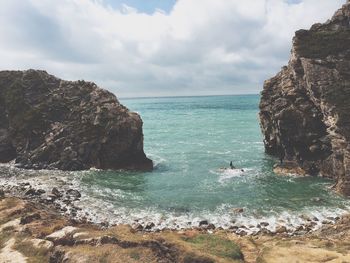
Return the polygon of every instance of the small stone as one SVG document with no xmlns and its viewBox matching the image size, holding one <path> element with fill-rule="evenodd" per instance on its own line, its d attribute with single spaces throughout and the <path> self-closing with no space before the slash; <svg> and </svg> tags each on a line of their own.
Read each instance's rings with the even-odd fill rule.
<svg viewBox="0 0 350 263">
<path fill-rule="evenodd" d="M 203 220 L 199 222 L 199 226 L 201 226 L 208 225 L 208 223 L 209 225 L 208 220 Z"/>
<path fill-rule="evenodd" d="M 286 233 L 287 232 L 287 228 L 284 226 L 278 226 L 276 229 L 275 233 L 279 234 Z"/>
<path fill-rule="evenodd" d="M 244 211 L 244 209 L 242 208 L 235 208 L 231 210 L 235 213 L 243 213 Z"/>
<path fill-rule="evenodd" d="M 78 191 L 73 189 L 69 189 L 67 192 L 67 194 L 76 198 L 80 198 L 81 197 L 81 193 Z"/>
<path fill-rule="evenodd" d="M 215 228 L 216 228 L 214 224 L 210 224 L 207 226 L 207 230 L 215 230 Z"/>
<path fill-rule="evenodd" d="M 267 222 L 261 222 L 260 225 L 264 227 L 270 226 L 269 225 L 269 223 Z"/>
<path fill-rule="evenodd" d="M 27 224 L 28 224 L 34 221 L 34 220 L 38 220 L 42 218 L 41 217 L 39 213 L 35 213 L 30 215 L 25 216 L 20 219 L 20 224 L 24 225 Z"/>
<path fill-rule="evenodd" d="M 141 224 L 136 224 L 133 228 L 134 230 L 139 231 L 143 231 L 144 228 L 143 227 Z"/>
<path fill-rule="evenodd" d="M 51 194 L 52 194 L 56 196 L 57 197 L 62 197 L 63 195 L 55 186 L 53 189 L 52 187 Z"/>
<path fill-rule="evenodd" d="M 28 189 L 25 193 L 25 195 L 36 195 L 36 190 L 33 188 Z"/>
<path fill-rule="evenodd" d="M 145 230 L 150 230 L 155 227 L 155 225 L 152 221 L 151 223 L 149 223 L 145 226 Z"/>
<path fill-rule="evenodd" d="M 301 225 L 297 227 L 296 230 L 297 231 L 303 231 L 304 230 L 304 226 Z"/>
<path fill-rule="evenodd" d="M 45 193 L 46 191 L 42 189 L 38 189 L 36 192 L 37 195 L 41 195 Z"/>
<path fill-rule="evenodd" d="M 238 234 L 240 236 L 246 236 L 248 233 L 246 231 L 242 230 L 240 231 L 239 231 L 235 234 Z"/>
</svg>

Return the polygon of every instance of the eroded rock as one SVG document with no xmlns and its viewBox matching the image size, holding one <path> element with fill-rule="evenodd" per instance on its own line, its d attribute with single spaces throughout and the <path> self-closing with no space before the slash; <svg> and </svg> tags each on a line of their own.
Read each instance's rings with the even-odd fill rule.
<svg viewBox="0 0 350 263">
<path fill-rule="evenodd" d="M 293 171 L 337 179 L 336 189 L 346 195 L 350 195 L 350 73 L 350 1 L 336 12 L 332 19 L 324 24 L 316 24 L 309 30 L 300 30 L 296 32 L 293 42 L 292 54 L 288 66 L 284 67 L 275 77 L 265 81 L 260 104 L 260 120 L 263 133 L 266 152 L 280 158 L 282 162 L 294 163 Z M 278 168 L 278 172 L 285 172 L 289 169 Z"/>
<path fill-rule="evenodd" d="M 94 83 L 83 81 L 65 81 L 48 74 L 44 71 L 32 70 L 25 71 L 0 71 L 0 162 L 7 162 L 16 158 L 16 167 L 30 169 L 45 169 L 82 170 L 94 167 L 101 169 L 122 169 L 151 170 L 153 165 L 151 160 L 146 157 L 143 150 L 142 120 L 138 114 L 131 112 L 119 102 L 113 94 L 98 87 Z"/>
</svg>

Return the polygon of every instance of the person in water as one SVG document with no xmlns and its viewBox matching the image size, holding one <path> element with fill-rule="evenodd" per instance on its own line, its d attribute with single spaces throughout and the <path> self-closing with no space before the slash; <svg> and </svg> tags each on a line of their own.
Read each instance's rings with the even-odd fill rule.
<svg viewBox="0 0 350 263">
<path fill-rule="evenodd" d="M 233 169 L 237 169 L 233 164 L 231 160 L 230 165 L 230 167 L 233 171 Z M 244 172 L 244 169 L 240 169 L 241 172 Z"/>
</svg>

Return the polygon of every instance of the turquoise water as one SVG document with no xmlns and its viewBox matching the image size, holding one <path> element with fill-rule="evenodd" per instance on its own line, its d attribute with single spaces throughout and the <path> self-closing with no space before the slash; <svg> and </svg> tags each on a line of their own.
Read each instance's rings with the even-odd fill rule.
<svg viewBox="0 0 350 263">
<path fill-rule="evenodd" d="M 316 216 L 320 219 L 330 216 L 335 216 L 349 211 L 349 201 L 342 198 L 327 189 L 333 182 L 324 179 L 310 177 L 304 178 L 276 176 L 271 170 L 276 160 L 265 154 L 258 119 L 258 109 L 259 95 L 227 96 L 126 99 L 120 101 L 133 111 L 140 113 L 144 122 L 144 146 L 146 154 L 154 160 L 155 168 L 153 172 L 141 173 L 102 171 L 90 171 L 79 173 L 60 174 L 60 181 L 73 183 L 82 193 L 82 199 L 78 205 L 84 209 L 81 213 L 89 213 L 97 222 L 106 220 L 116 223 L 155 222 L 158 228 L 177 228 L 197 226 L 199 221 L 206 219 L 218 226 L 226 228 L 233 224 L 253 224 L 263 221 L 269 221 L 271 229 L 279 223 L 294 228 L 303 222 L 299 215 Z M 58 181 L 56 174 L 52 178 L 46 175 L 38 179 L 39 183 L 53 179 L 47 184 L 51 187 Z M 228 166 L 231 160 L 236 167 L 246 170 L 242 173 L 239 169 L 233 171 L 221 169 Z M 234 208 L 243 208 L 244 212 L 239 214 L 235 213 Z"/>
<path fill-rule="evenodd" d="M 127 220 L 128 216 L 134 218 L 158 219 L 162 223 L 183 226 L 185 221 L 197 222 L 202 219 L 209 219 L 219 225 L 227 226 L 234 216 L 250 221 L 263 218 L 273 223 L 278 220 L 297 220 L 297 215 L 311 212 L 319 217 L 332 215 L 347 209 L 348 202 L 326 189 L 332 182 L 318 178 L 277 177 L 271 170 L 275 160 L 265 154 L 258 119 L 258 108 L 259 96 L 255 95 L 246 96 L 224 96 L 127 99 L 120 101 L 125 105 L 142 116 L 144 123 L 145 152 L 155 163 L 154 172 L 147 173 L 90 172 L 82 178 L 82 184 L 86 189 L 88 196 L 107 200 L 111 211 Z M 225 170 L 220 168 L 228 167 L 231 160 L 238 168 L 243 168 L 245 172 Z M 235 208 L 244 208 L 244 213 L 238 216 L 231 210 Z"/>
</svg>

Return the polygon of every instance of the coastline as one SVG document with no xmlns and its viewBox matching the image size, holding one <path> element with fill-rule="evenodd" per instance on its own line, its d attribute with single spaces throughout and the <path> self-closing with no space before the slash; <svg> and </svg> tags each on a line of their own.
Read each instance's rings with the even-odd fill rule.
<svg viewBox="0 0 350 263">
<path fill-rule="evenodd" d="M 229 262 L 278 262 L 298 259 L 302 262 L 324 262 L 327 258 L 337 262 L 350 260 L 350 214 L 341 218 L 333 225 L 326 225 L 314 232 L 300 235 L 290 235 L 282 231 L 275 233 L 263 231 L 257 235 L 243 236 L 228 230 L 203 228 L 178 230 L 165 230 L 157 232 L 135 229 L 127 225 L 108 226 L 102 224 L 98 225 L 82 220 L 78 221 L 60 214 L 54 206 L 38 203 L 34 201 L 7 195 L 0 198 L 0 262 L 9 262 L 5 259 L 16 257 L 21 262 L 97 262 L 102 259 L 106 262 Z M 220 246 L 212 248 L 213 244 L 220 244 Z"/>
<path fill-rule="evenodd" d="M 242 236 L 255 236 L 262 233 L 273 235 L 277 233 L 284 233 L 290 236 L 299 236 L 316 231 L 326 225 L 333 225 L 344 215 L 348 213 L 348 206 L 342 209 L 336 208 L 325 208 L 321 204 L 325 201 L 321 198 L 317 198 L 312 202 L 321 205 L 317 210 L 308 213 L 286 211 L 279 215 L 269 212 L 267 216 L 256 215 L 251 211 L 243 207 L 231 208 L 224 209 L 225 213 L 220 216 L 216 215 L 214 219 L 210 213 L 205 216 L 199 217 L 179 215 L 169 213 L 165 217 L 157 214 L 152 210 L 145 214 L 138 214 L 137 212 L 130 214 L 120 215 L 118 211 L 112 211 L 108 216 L 104 213 L 106 209 L 97 209 L 97 204 L 92 205 L 94 201 L 91 198 L 86 192 L 82 191 L 81 185 L 73 180 L 68 181 L 60 175 L 67 172 L 56 171 L 56 174 L 52 171 L 22 170 L 9 164 L 0 166 L 4 175 L 5 173 L 10 177 L 4 177 L 1 183 L 0 190 L 4 191 L 6 195 L 43 205 L 49 208 L 55 210 L 62 215 L 77 221 L 106 226 L 127 225 L 138 231 L 154 232 L 192 230 L 207 231 L 222 230 Z"/>
</svg>

